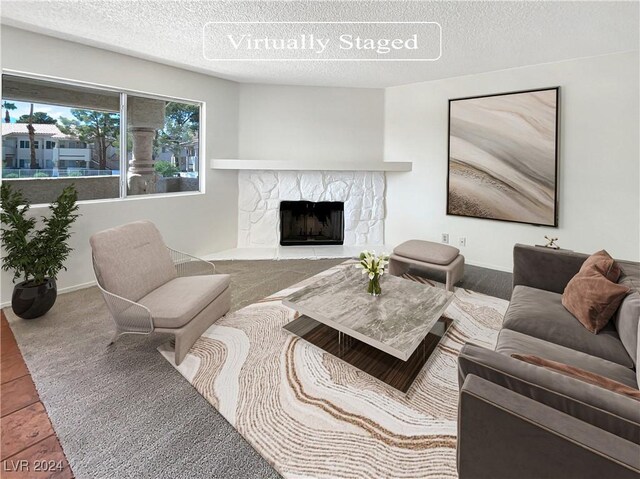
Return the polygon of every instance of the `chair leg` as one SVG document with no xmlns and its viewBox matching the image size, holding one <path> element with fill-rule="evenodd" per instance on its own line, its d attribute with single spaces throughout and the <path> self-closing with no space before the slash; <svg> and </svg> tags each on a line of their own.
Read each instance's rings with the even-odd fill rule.
<svg viewBox="0 0 640 479">
<path fill-rule="evenodd" d="M 174 361 L 176 366 L 180 365 L 189 352 L 195 341 L 199 338 L 203 331 L 197 332 L 197 328 L 187 328 L 175 333 L 174 356 Z"/>
<path fill-rule="evenodd" d="M 456 282 L 452 273 L 452 271 L 447 271 L 446 274 L 446 287 L 447 291 L 453 292 L 454 290 L 454 283 Z"/>
<path fill-rule="evenodd" d="M 123 332 L 118 329 L 117 329 L 112 337 L 111 341 L 110 342 L 107 346 L 108 347 L 112 346 L 123 333 Z"/>
<path fill-rule="evenodd" d="M 400 277 L 408 271 L 411 266 L 407 263 L 395 260 L 394 258 L 390 258 L 389 263 L 389 274 L 395 276 Z"/>
<path fill-rule="evenodd" d="M 182 334 L 175 334 L 174 355 L 174 361 L 177 367 L 179 366 L 183 360 L 191 346 L 191 345 L 185 348 L 185 341 L 182 340 Z"/>
<path fill-rule="evenodd" d="M 446 275 L 447 291 L 454 291 L 454 285 L 461 281 L 464 275 L 464 257 L 461 255 L 453 261 L 455 262 L 451 264 L 451 270 L 447 271 Z"/>
<path fill-rule="evenodd" d="M 228 312 L 230 308 L 230 299 L 231 297 L 230 288 L 226 288 L 221 294 L 192 320 L 186 325 L 175 331 L 175 353 L 174 357 L 176 366 L 180 365 L 189 352 L 191 348 L 198 339 L 209 327 Z"/>
</svg>

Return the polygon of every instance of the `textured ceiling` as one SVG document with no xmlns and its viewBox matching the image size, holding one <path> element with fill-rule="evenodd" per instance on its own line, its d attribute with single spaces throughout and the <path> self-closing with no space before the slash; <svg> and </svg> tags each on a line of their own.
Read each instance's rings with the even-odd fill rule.
<svg viewBox="0 0 640 479">
<path fill-rule="evenodd" d="M 639 38 L 639 2 L 414 2 L 372 1 L 233 2 L 177 1 L 22 1 L 2 0 L 2 23 L 139 57 L 243 82 L 364 87 L 383 87 L 616 52 L 638 50 Z M 442 28 L 442 57 L 434 62 L 231 62 L 206 60 L 203 54 L 203 25 L 213 21 L 427 21 L 438 22 Z M 282 33 L 291 34 L 292 28 L 283 24 Z"/>
</svg>

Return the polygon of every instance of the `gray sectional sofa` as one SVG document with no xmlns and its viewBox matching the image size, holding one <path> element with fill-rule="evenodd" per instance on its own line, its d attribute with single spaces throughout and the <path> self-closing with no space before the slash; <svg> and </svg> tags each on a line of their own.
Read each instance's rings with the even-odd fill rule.
<svg viewBox="0 0 640 479">
<path fill-rule="evenodd" d="M 640 382 L 639 345 L 638 330 L 640 319 L 636 304 L 640 277 L 640 263 L 619 261 L 623 274 L 620 280 L 634 291 L 625 298 L 626 304 L 597 336 L 588 331 L 562 306 L 561 297 L 566 284 L 578 271 L 588 255 L 516 244 L 514 250 L 514 273 L 512 298 L 494 351 L 470 343 L 464 346 L 459 357 L 460 394 L 458 436 L 458 471 L 461 479 L 479 478 L 581 478 L 640 478 L 640 401 L 514 358 L 511 354 L 530 354 L 583 369 L 636 388 Z"/>
</svg>

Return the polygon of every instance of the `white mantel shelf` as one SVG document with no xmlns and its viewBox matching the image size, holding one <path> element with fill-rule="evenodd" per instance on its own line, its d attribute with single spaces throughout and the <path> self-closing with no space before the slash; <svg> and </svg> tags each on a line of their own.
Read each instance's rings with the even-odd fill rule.
<svg viewBox="0 0 640 479">
<path fill-rule="evenodd" d="M 266 170 L 289 171 L 374 171 L 397 172 L 406 172 L 412 170 L 412 162 L 338 162 L 324 161 L 320 163 L 298 162 L 294 161 L 282 160 L 271 161 L 267 160 L 216 159 L 211 159 L 211 169 L 238 170 Z"/>
</svg>

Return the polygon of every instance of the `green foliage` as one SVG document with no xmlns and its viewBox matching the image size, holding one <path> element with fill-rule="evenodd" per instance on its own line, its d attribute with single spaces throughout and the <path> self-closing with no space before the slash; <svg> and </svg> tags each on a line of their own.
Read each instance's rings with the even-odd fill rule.
<svg viewBox="0 0 640 479">
<path fill-rule="evenodd" d="M 120 120 L 118 113 L 103 112 L 92 110 L 72 109 L 71 112 L 74 118 L 73 119 L 61 118 L 59 127 L 63 133 L 77 136 L 81 141 L 89 143 L 94 142 L 100 139 L 104 139 L 110 144 L 116 141 L 119 135 Z"/>
<path fill-rule="evenodd" d="M 175 102 L 167 102 L 165 109 L 165 124 L 163 129 L 158 131 L 155 141 L 156 150 L 158 150 L 164 147 L 171 151 L 176 158 L 179 158 L 182 152 L 182 145 L 194 141 L 197 136 L 199 127 L 199 106 Z"/>
<path fill-rule="evenodd" d="M 22 115 L 15 121 L 18 123 L 22 123 L 45 124 L 54 124 L 58 121 L 44 112 L 33 112 L 33 120 L 31 120 L 31 114 L 26 114 Z"/>
<path fill-rule="evenodd" d="M 6 123 L 10 123 L 10 116 L 9 111 L 16 110 L 17 106 L 13 103 L 5 101 L 3 101 L 2 106 L 5 110 L 5 121 Z"/>
<path fill-rule="evenodd" d="M 36 178 L 43 178 L 51 176 L 47 173 L 42 171 L 38 171 L 34 173 L 33 177 Z"/>
<path fill-rule="evenodd" d="M 86 143 L 94 143 L 98 154 L 99 168 L 106 169 L 107 155 L 107 150 L 109 146 L 115 146 L 119 141 L 120 118 L 118 113 L 102 112 L 93 110 L 75 109 L 71 109 L 74 119 L 60 118 L 59 128 L 63 133 L 76 136 L 82 141 Z"/>
<path fill-rule="evenodd" d="M 14 172 L 12 172 L 3 175 L 3 178 L 8 179 L 12 179 L 19 178 L 19 174 Z"/>
<path fill-rule="evenodd" d="M 193 133 L 197 133 L 199 124 L 199 106 L 195 105 L 187 104 L 176 102 L 167 102 L 165 109 L 165 127 L 173 125 L 178 126 L 186 126 Z"/>
<path fill-rule="evenodd" d="M 76 171 L 72 171 L 68 172 L 67 176 L 72 177 L 82 177 L 83 175 L 81 171 L 74 170 Z"/>
<path fill-rule="evenodd" d="M 155 161 L 154 168 L 156 172 L 164 177 L 172 177 L 180 172 L 179 168 L 167 161 Z"/>
<path fill-rule="evenodd" d="M 49 206 L 50 213 L 49 217 L 42 217 L 42 228 L 36 229 L 36 218 L 29 215 L 30 206 L 20 191 L 13 190 L 8 183 L 3 183 L 0 189 L 0 221 L 3 227 L 0 236 L 6 255 L 3 259 L 2 270 L 14 272 L 13 282 L 20 279 L 34 285 L 42 284 L 49 278 L 55 278 L 61 269 L 66 269 L 64 263 L 72 250 L 67 243 L 71 235 L 70 227 L 79 215 L 75 213 L 77 209 L 77 191 L 73 185 L 67 186 L 54 203 Z"/>
</svg>

